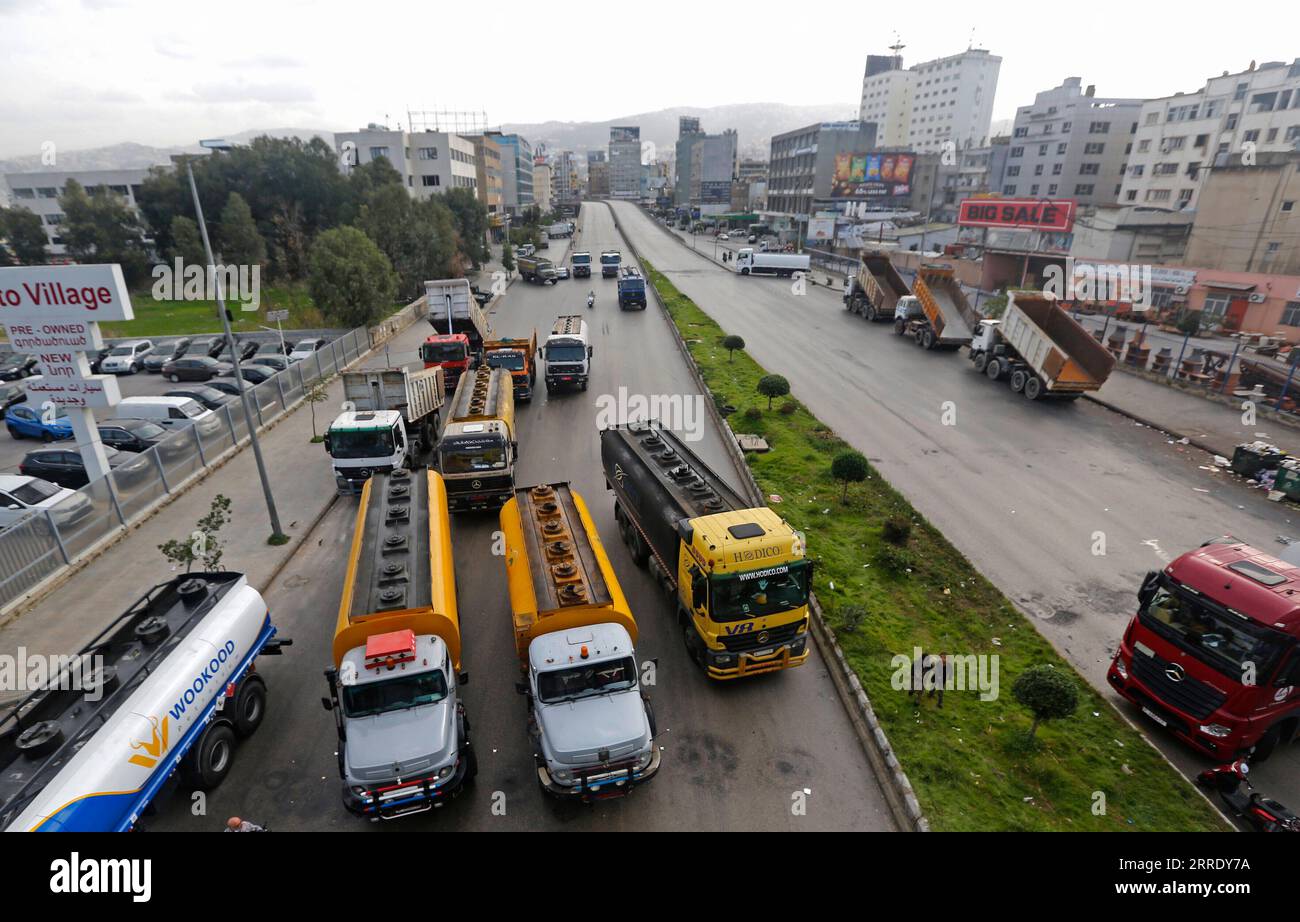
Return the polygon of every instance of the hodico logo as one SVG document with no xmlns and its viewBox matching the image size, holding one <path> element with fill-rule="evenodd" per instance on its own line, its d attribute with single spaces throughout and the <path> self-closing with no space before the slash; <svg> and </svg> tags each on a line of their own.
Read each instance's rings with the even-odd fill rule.
<svg viewBox="0 0 1300 922">
<path fill-rule="evenodd" d="M 68 859 L 56 859 L 51 864 L 50 890 L 54 893 L 130 893 L 134 902 L 148 902 L 151 898 L 151 884 L 152 868 L 151 859 L 105 859 L 81 858 L 78 852 L 72 852 Z"/>
</svg>

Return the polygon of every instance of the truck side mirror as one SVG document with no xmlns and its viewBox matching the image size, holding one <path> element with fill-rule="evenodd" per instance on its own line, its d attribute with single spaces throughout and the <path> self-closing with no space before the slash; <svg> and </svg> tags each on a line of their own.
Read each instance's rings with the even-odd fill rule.
<svg viewBox="0 0 1300 922">
<path fill-rule="evenodd" d="M 466 672 L 460 672 L 457 677 L 458 684 L 463 686 L 468 684 L 469 680 L 469 674 Z"/>
<path fill-rule="evenodd" d="M 332 453 L 332 443 L 330 435 L 326 434 L 324 437 L 323 444 L 325 449 L 327 453 Z"/>
<path fill-rule="evenodd" d="M 1154 596 L 1156 592 L 1160 575 L 1158 571 L 1149 571 L 1146 575 L 1137 594 L 1142 607 L 1148 604 Z"/>
<path fill-rule="evenodd" d="M 333 704 L 332 700 L 328 697 L 322 696 L 320 700 L 324 709 L 328 711 L 333 711 Z"/>
<path fill-rule="evenodd" d="M 519 682 L 515 683 L 515 692 L 522 695 L 527 695 L 529 692 L 529 688 L 526 682 Z"/>
<path fill-rule="evenodd" d="M 593 347 L 588 345 L 587 350 L 587 356 L 590 360 L 593 354 Z"/>
</svg>

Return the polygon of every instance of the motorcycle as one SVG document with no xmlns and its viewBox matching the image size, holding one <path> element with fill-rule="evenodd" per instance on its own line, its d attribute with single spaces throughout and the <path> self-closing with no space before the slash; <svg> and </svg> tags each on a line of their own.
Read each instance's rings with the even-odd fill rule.
<svg viewBox="0 0 1300 922">
<path fill-rule="evenodd" d="M 1246 821 L 1255 831 L 1272 832 L 1300 832 L 1300 818 L 1284 805 L 1261 794 L 1254 789 L 1248 777 L 1249 765 L 1245 757 L 1235 761 L 1202 771 L 1197 777 L 1198 784 L 1217 791 L 1221 799 L 1231 814 Z"/>
<path fill-rule="evenodd" d="M 595 302 L 594 294 L 589 294 L 587 301 L 587 307 L 590 309 L 594 307 L 594 300 Z"/>
</svg>

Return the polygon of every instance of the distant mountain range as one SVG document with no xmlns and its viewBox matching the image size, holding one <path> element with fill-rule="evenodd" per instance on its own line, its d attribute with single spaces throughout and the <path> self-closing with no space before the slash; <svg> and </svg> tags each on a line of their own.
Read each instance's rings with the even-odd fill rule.
<svg viewBox="0 0 1300 922">
<path fill-rule="evenodd" d="M 737 130 L 740 157 L 767 159 L 770 137 L 816 122 L 852 119 L 857 117 L 857 105 L 852 103 L 797 106 L 771 103 L 758 103 L 707 107 L 675 107 L 598 122 L 581 122 L 507 123 L 502 130 L 522 134 L 536 148 L 543 143 L 548 151 L 571 150 L 580 152 L 607 149 L 610 126 L 639 126 L 642 141 L 653 143 L 657 152 L 671 150 L 678 136 L 678 118 L 683 116 L 700 118 L 701 131 L 719 133 L 727 129 Z"/>
</svg>

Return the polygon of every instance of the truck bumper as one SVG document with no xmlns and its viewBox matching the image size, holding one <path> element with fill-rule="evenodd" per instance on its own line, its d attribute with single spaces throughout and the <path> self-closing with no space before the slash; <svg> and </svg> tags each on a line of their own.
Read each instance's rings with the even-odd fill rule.
<svg viewBox="0 0 1300 922">
<path fill-rule="evenodd" d="M 352 814 L 375 822 L 394 819 L 431 810 L 443 806 L 462 792 L 465 785 L 468 764 L 467 751 L 463 749 L 458 755 L 456 766 L 451 776 L 440 784 L 431 777 L 418 778 L 379 786 L 362 791 L 345 784 L 342 790 L 343 805 Z"/>
<path fill-rule="evenodd" d="M 490 493 L 476 493 L 448 494 L 448 507 L 450 512 L 500 510 L 511 497 L 512 493 L 492 492 Z"/>
<path fill-rule="evenodd" d="M 582 388 L 588 383 L 588 376 L 576 375 L 560 375 L 546 378 L 546 385 L 549 390 L 555 390 L 564 387 Z"/>
<path fill-rule="evenodd" d="M 706 671 L 710 678 L 721 680 L 733 679 L 792 668 L 803 664 L 809 657 L 809 634 L 805 632 L 786 644 L 768 652 L 746 653 L 730 653 L 724 650 L 707 649 L 706 654 Z"/>
<path fill-rule="evenodd" d="M 561 799 L 576 800 L 586 803 L 602 800 L 615 799 L 628 796 L 634 788 L 650 780 L 659 770 L 661 763 L 661 751 L 653 746 L 650 764 L 643 771 L 635 772 L 633 766 L 596 771 L 579 777 L 577 781 L 566 785 L 554 780 L 544 762 L 538 760 L 537 773 L 539 784 L 546 793 Z"/>
<path fill-rule="evenodd" d="M 335 470 L 335 478 L 338 491 L 340 495 L 353 495 L 361 493 L 365 485 L 374 473 L 386 474 L 392 472 L 393 468 L 385 466 L 373 468 L 367 468 L 368 473 L 363 476 L 353 470 Z"/>
<path fill-rule="evenodd" d="M 1131 668 L 1121 661 L 1122 652 L 1112 662 L 1107 673 L 1107 681 L 1117 693 L 1140 709 L 1148 720 L 1165 729 L 1200 752 L 1220 760 L 1233 757 L 1239 752 L 1250 747 L 1244 742 L 1240 727 L 1228 736 L 1218 737 L 1202 732 L 1199 727 L 1213 723 L 1213 717 L 1200 721 L 1163 703 L 1132 675 Z"/>
</svg>

